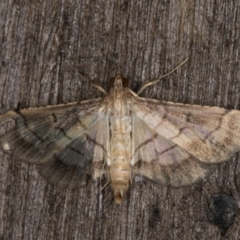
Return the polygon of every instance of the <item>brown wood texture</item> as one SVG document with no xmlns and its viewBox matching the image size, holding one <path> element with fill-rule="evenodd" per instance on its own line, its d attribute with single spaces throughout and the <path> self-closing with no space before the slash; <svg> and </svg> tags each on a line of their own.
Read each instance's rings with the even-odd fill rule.
<svg viewBox="0 0 240 240">
<path fill-rule="evenodd" d="M 42 106 L 83 100 L 102 96 L 101 92 L 90 86 L 84 78 L 91 79 L 108 90 L 109 79 L 115 76 L 117 68 L 121 68 L 123 76 L 129 79 L 131 89 L 137 91 L 143 83 L 167 73 L 189 56 L 188 62 L 175 72 L 165 78 L 158 84 L 145 90 L 141 96 L 176 102 L 217 106 L 240 109 L 240 2 L 236 0 L 223 1 L 205 0 L 152 0 L 148 1 L 140 0 L 121 1 L 101 0 L 61 0 L 57 1 L 37 0 L 28 1 L 14 0 L 2 0 L 0 4 L 0 113 L 17 107 L 20 103 L 21 108 Z M 239 205 L 239 197 L 240 185 L 238 155 L 231 161 L 220 166 L 216 172 L 205 180 L 192 186 L 178 189 L 162 187 L 147 181 L 133 183 L 121 206 L 114 204 L 111 190 L 109 185 L 102 189 L 103 181 L 93 182 L 89 181 L 86 187 L 73 190 L 62 190 L 47 183 L 37 172 L 35 166 L 17 161 L 17 156 L 8 156 L 1 153 L 0 158 L 0 239 L 115 239 L 153 240 L 178 239 L 240 239 L 240 219 L 238 213 L 233 223 L 224 233 L 219 228 L 208 221 L 206 214 L 206 207 L 211 194 L 222 193 L 231 194 Z M 81 76 L 69 66 L 67 62 L 71 64 L 80 72 Z"/>
</svg>

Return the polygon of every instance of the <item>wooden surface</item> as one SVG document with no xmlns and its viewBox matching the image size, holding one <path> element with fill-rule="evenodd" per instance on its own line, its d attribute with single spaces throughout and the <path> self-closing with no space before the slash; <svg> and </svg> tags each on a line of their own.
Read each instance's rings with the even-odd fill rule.
<svg viewBox="0 0 240 240">
<path fill-rule="evenodd" d="M 131 89 L 137 91 L 143 83 L 167 73 L 189 56 L 188 62 L 175 72 L 162 80 L 159 84 L 144 91 L 141 96 L 176 102 L 217 106 L 240 109 L 240 2 L 235 0 L 224 1 L 172 0 L 155 0 L 149 1 L 139 0 L 121 1 L 101 0 L 87 1 L 68 0 L 50 1 L 45 0 L 39 1 L 3 0 L 0 4 L 0 112 L 15 108 L 20 104 L 21 108 L 42 106 L 83 100 L 102 96 L 101 92 L 90 86 L 84 78 L 91 79 L 107 89 L 109 79 L 115 76 L 117 68 L 121 68 L 123 76 L 129 79 Z M 122 205 L 118 206 L 114 204 L 111 190 L 109 185 L 102 189 L 103 183 L 89 181 L 86 187 L 74 190 L 62 190 L 48 184 L 37 172 L 34 166 L 17 161 L 17 156 L 7 156 L 0 152 L 0 239 L 117 239 L 155 239 L 165 240 L 180 239 L 240 239 L 240 218 L 238 213 L 232 225 L 224 231 L 208 221 L 206 210 L 211 194 L 225 193 L 232 196 L 238 205 L 240 204 L 239 192 L 240 186 L 238 155 L 231 161 L 219 167 L 217 171 L 206 180 L 189 187 L 177 189 L 162 187 L 146 181 L 133 183 Z M 67 62 L 71 64 L 80 72 L 81 76 L 69 66 Z"/>
</svg>

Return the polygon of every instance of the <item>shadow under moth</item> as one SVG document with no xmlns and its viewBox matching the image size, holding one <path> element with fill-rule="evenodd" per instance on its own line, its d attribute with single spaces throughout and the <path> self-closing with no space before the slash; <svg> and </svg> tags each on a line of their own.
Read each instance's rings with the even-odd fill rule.
<svg viewBox="0 0 240 240">
<path fill-rule="evenodd" d="M 0 127 L 8 126 L 6 131 L 0 138 L 0 143 L 4 153 L 14 149 L 17 156 L 24 161 L 35 164 L 41 175 L 50 183 L 65 188 L 72 188 L 83 185 L 86 180 L 86 175 L 90 174 L 95 179 L 105 175 L 110 182 L 114 197 L 115 203 L 120 204 L 128 188 L 132 178 L 136 175 L 143 177 L 162 185 L 178 187 L 190 185 L 202 179 L 215 170 L 216 165 L 230 159 L 240 148 L 240 111 L 214 107 L 184 104 L 154 100 L 140 97 L 127 87 L 127 80 L 117 74 L 112 85 L 110 92 L 103 98 L 94 99 L 80 102 L 51 106 L 8 111 L 0 116 Z M 139 93 L 148 86 L 153 84 L 157 81 L 153 81 L 141 88 Z"/>
</svg>

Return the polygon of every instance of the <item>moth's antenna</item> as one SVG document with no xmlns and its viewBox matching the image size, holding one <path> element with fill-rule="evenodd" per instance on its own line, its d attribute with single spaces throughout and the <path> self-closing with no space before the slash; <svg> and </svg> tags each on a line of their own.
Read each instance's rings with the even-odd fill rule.
<svg viewBox="0 0 240 240">
<path fill-rule="evenodd" d="M 66 60 L 66 61 L 71 68 L 75 71 L 78 72 L 76 73 L 90 83 L 90 85 L 96 88 L 100 91 L 104 93 L 106 96 L 107 94 L 107 92 L 99 85 L 88 79 L 79 73 L 69 62 L 69 61 Z"/>
<path fill-rule="evenodd" d="M 179 65 L 168 73 L 164 75 L 157 79 L 155 79 L 151 81 L 150 81 L 142 86 L 138 92 L 137 93 L 138 96 L 142 91 L 148 87 L 153 85 L 157 83 L 163 78 L 169 75 L 180 67 L 185 63 L 187 62 L 188 58 L 186 59 Z"/>
</svg>

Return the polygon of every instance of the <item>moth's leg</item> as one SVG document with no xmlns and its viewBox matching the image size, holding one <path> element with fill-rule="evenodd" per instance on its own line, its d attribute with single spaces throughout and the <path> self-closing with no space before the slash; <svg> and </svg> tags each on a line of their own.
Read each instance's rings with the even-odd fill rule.
<svg viewBox="0 0 240 240">
<path fill-rule="evenodd" d="M 136 157 L 135 156 L 135 144 L 134 140 L 136 136 L 135 135 L 135 130 L 134 132 L 135 126 L 134 128 L 135 120 L 135 116 L 132 115 L 132 128 L 131 143 L 131 158 L 130 163 L 131 167 L 133 167 L 137 161 Z"/>
<path fill-rule="evenodd" d="M 107 124 L 106 130 L 107 129 L 106 144 L 106 161 L 108 166 L 111 166 L 111 162 L 110 149 L 110 121 L 109 119 L 110 117 L 108 113 L 107 121 L 106 125 Z"/>
</svg>

